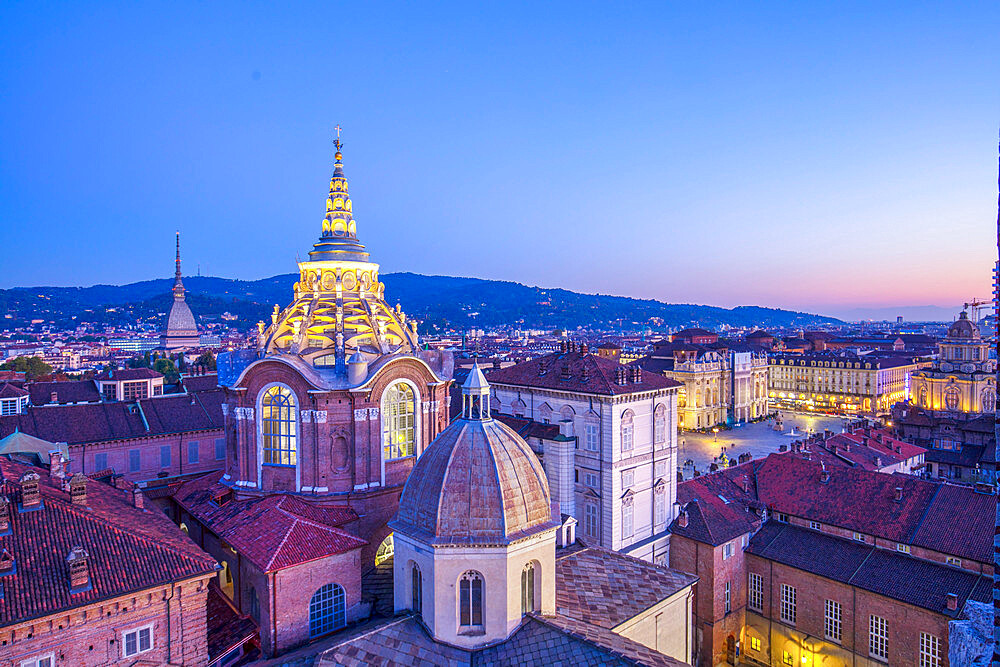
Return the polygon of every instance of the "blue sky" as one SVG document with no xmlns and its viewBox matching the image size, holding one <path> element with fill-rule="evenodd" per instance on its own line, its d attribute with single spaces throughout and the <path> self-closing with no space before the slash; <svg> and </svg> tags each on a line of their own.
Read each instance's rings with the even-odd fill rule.
<svg viewBox="0 0 1000 667">
<path fill-rule="evenodd" d="M 800 3 L 501 4 L 241 3 L 31 3 L 0 5 L 0 213 L 5 240 L 0 285 L 121 283 L 171 275 L 173 230 L 181 230 L 187 272 L 253 279 L 292 271 L 318 235 L 332 159 L 333 125 L 341 124 L 358 232 L 384 270 L 485 277 L 586 291 L 722 305 L 761 304 L 835 313 L 854 306 L 951 305 L 989 295 L 997 201 L 997 136 L 1000 116 L 1000 4 Z"/>
</svg>

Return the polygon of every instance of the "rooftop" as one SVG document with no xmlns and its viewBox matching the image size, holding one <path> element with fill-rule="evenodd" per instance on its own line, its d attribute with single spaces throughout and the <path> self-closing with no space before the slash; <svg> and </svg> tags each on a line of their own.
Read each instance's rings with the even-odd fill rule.
<svg viewBox="0 0 1000 667">
<path fill-rule="evenodd" d="M 489 383 L 540 388 L 579 393 L 585 393 L 611 396 L 665 389 L 682 386 L 680 383 L 657 374 L 642 370 L 636 382 L 628 378 L 623 384 L 617 377 L 621 368 L 627 371 L 630 367 L 623 366 L 615 360 L 586 352 L 568 351 L 549 354 L 502 369 L 493 370 L 488 373 Z"/>
</svg>

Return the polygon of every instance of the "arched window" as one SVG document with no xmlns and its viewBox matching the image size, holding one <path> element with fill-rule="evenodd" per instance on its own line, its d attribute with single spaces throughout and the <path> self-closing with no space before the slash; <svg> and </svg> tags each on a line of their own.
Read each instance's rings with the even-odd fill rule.
<svg viewBox="0 0 1000 667">
<path fill-rule="evenodd" d="M 632 450 L 634 441 L 634 432 L 633 415 L 631 411 L 627 411 L 622 415 L 621 434 L 621 449 L 623 452 Z"/>
<path fill-rule="evenodd" d="M 422 573 L 416 564 L 413 564 L 411 570 L 411 609 L 419 616 L 422 612 Z"/>
<path fill-rule="evenodd" d="M 297 425 L 295 396 L 288 388 L 276 385 L 266 389 L 261 401 L 261 418 L 263 463 L 270 465 L 282 465 L 295 466 L 297 460 L 296 453 Z"/>
<path fill-rule="evenodd" d="M 654 442 L 658 444 L 666 442 L 666 408 L 662 403 L 656 406 L 654 413 Z"/>
<path fill-rule="evenodd" d="M 958 409 L 960 400 L 960 393 L 957 387 L 951 386 L 945 392 L 945 406 L 947 410 L 954 411 Z"/>
<path fill-rule="evenodd" d="M 981 397 L 981 410 L 984 412 L 994 412 L 996 405 L 996 394 L 992 388 L 988 388 L 983 391 Z"/>
<path fill-rule="evenodd" d="M 460 627 L 481 627 L 483 623 L 483 579 L 480 573 L 473 571 L 467 571 L 461 576 L 459 589 L 460 619 Z"/>
<path fill-rule="evenodd" d="M 326 634 L 346 625 L 346 612 L 345 593 L 343 587 L 337 584 L 329 583 L 317 590 L 310 600 L 309 609 L 310 637 L 315 637 Z"/>
<path fill-rule="evenodd" d="M 382 411 L 383 419 L 383 454 L 385 460 L 390 460 L 413 456 L 415 452 L 415 440 L 416 436 L 415 421 L 415 400 L 414 391 L 411 386 L 400 381 L 388 388 L 384 394 Z"/>
<path fill-rule="evenodd" d="M 524 566 L 521 575 L 521 611 L 522 615 L 535 610 L 535 567 L 533 563 L 529 563 Z"/>
<path fill-rule="evenodd" d="M 575 412 L 571 406 L 566 405 L 561 408 L 560 413 L 561 421 L 568 422 L 567 427 L 567 434 L 570 438 L 575 435 Z"/>
</svg>

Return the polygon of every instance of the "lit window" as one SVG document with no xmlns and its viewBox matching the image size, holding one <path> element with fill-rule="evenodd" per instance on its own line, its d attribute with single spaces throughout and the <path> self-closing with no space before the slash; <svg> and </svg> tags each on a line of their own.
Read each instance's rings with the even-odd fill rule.
<svg viewBox="0 0 1000 667">
<path fill-rule="evenodd" d="M 871 614 L 870 619 L 869 648 L 869 652 L 872 657 L 882 660 L 888 660 L 888 638 L 887 623 L 886 619 Z"/>
<path fill-rule="evenodd" d="M 853 539 L 860 542 L 865 542 L 866 540 L 865 535 L 857 532 L 853 532 L 852 535 Z"/>
<path fill-rule="evenodd" d="M 289 389 L 279 386 L 272 386 L 265 391 L 261 403 L 261 426 L 263 438 L 263 463 L 270 465 L 296 465 L 297 457 L 296 447 L 297 435 L 296 403 L 294 395 Z"/>
<path fill-rule="evenodd" d="M 346 610 L 345 591 L 339 584 L 329 583 L 317 590 L 310 600 L 309 609 L 310 637 L 316 637 L 330 632 L 346 625 Z"/>
<path fill-rule="evenodd" d="M 474 571 L 468 571 L 462 575 L 460 582 L 460 626 L 468 628 L 483 627 L 483 580 L 482 575 Z"/>
<path fill-rule="evenodd" d="M 533 563 L 529 563 L 524 566 L 521 575 L 521 611 L 522 615 L 535 610 L 535 569 Z"/>
<path fill-rule="evenodd" d="M 786 584 L 781 584 L 780 591 L 780 620 L 791 625 L 795 625 L 796 621 L 796 588 Z"/>
<path fill-rule="evenodd" d="M 947 564 L 956 566 L 961 567 L 962 562 L 960 558 L 949 556 L 946 560 Z"/>
<path fill-rule="evenodd" d="M 748 592 L 748 607 L 752 610 L 759 612 L 763 612 L 763 588 L 761 575 L 756 573 L 749 573 Z"/>
<path fill-rule="evenodd" d="M 152 646 L 152 625 L 128 631 L 123 634 L 123 651 L 124 657 L 129 657 L 151 650 Z"/>
<path fill-rule="evenodd" d="M 920 638 L 919 667 L 941 667 L 941 662 L 940 641 L 938 637 L 921 631 Z"/>
<path fill-rule="evenodd" d="M 900 552 L 909 554 L 911 551 L 911 549 L 909 545 L 898 543 L 896 549 Z"/>
<path fill-rule="evenodd" d="M 842 637 L 842 612 L 840 603 L 829 599 L 825 601 L 825 612 L 824 629 L 826 638 L 839 643 Z"/>
<path fill-rule="evenodd" d="M 407 383 L 397 383 L 389 388 L 385 393 L 383 400 L 383 452 L 385 460 L 390 460 L 413 456 L 415 452 L 415 403 L 413 390 Z"/>
<path fill-rule="evenodd" d="M 794 665 L 794 659 L 792 655 L 789 651 L 785 650 L 783 652 L 783 664 L 790 665 Z"/>
<path fill-rule="evenodd" d="M 760 638 L 755 636 L 751 636 L 749 642 L 750 640 L 750 649 L 757 652 L 761 651 L 762 646 Z"/>
</svg>

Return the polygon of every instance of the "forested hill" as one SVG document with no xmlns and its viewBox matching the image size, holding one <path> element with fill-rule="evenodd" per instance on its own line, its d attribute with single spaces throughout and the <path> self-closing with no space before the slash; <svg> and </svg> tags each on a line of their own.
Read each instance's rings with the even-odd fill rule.
<svg viewBox="0 0 1000 667">
<path fill-rule="evenodd" d="M 447 326 L 487 328 L 497 325 L 514 325 L 527 328 L 562 328 L 579 326 L 630 330 L 694 325 L 710 328 L 720 325 L 774 327 L 811 327 L 840 323 L 835 318 L 757 306 L 742 306 L 731 309 L 691 304 L 674 304 L 616 296 L 583 294 L 567 290 L 532 287 L 513 282 L 402 273 L 383 274 L 388 302 L 401 304 L 408 315 L 422 321 L 424 332 Z M 126 323 L 156 317 L 170 308 L 172 279 L 160 279 L 119 286 L 101 285 L 80 288 L 38 287 L 0 290 L 0 312 L 6 316 L 4 328 L 24 325 L 37 318 L 63 327 L 78 322 Z M 189 303 L 196 316 L 209 322 L 225 312 L 232 313 L 248 326 L 259 320 L 267 320 L 273 304 L 285 305 L 290 301 L 297 274 L 285 274 L 253 282 L 211 277 L 185 277 Z"/>
</svg>

